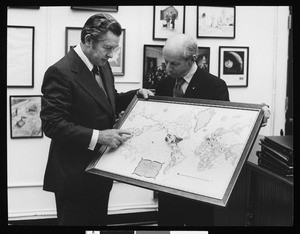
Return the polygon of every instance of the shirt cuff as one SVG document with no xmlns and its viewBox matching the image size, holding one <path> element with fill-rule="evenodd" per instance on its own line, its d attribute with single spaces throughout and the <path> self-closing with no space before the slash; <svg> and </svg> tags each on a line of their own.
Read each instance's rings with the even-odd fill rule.
<svg viewBox="0 0 300 234">
<path fill-rule="evenodd" d="M 88 149 L 90 150 L 94 150 L 97 143 L 99 134 L 99 130 L 95 130 L 94 128 L 90 143 Z"/>
</svg>

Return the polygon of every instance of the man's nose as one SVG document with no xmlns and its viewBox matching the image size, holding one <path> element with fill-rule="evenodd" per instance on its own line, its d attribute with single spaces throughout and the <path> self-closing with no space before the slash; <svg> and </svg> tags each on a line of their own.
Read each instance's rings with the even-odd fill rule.
<svg viewBox="0 0 300 234">
<path fill-rule="evenodd" d="M 110 58 L 113 58 L 113 51 L 111 51 L 107 53 L 106 56 Z"/>
</svg>

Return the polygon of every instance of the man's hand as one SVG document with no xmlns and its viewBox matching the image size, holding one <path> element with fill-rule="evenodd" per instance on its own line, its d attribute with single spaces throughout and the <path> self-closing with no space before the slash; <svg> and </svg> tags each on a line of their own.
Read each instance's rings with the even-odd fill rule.
<svg viewBox="0 0 300 234">
<path fill-rule="evenodd" d="M 98 141 L 97 141 L 99 144 L 113 148 L 117 148 L 124 142 L 131 137 L 132 133 L 129 131 L 125 130 L 111 129 L 107 129 L 109 130 L 105 130 L 99 131 Z"/>
<path fill-rule="evenodd" d="M 145 99 L 146 99 L 150 96 L 154 96 L 154 93 L 152 91 L 145 89 L 141 88 L 143 89 L 139 89 L 137 92 L 137 96 L 141 96 Z"/>
<path fill-rule="evenodd" d="M 262 109 L 264 112 L 264 116 L 262 124 L 262 127 L 265 127 L 267 124 L 267 122 L 271 115 L 271 113 L 268 105 L 266 105 L 262 107 Z"/>
</svg>

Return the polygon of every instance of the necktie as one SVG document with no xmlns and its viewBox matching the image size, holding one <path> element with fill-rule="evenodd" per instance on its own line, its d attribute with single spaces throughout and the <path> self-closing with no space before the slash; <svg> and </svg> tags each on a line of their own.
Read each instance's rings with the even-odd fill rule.
<svg viewBox="0 0 300 234">
<path fill-rule="evenodd" d="M 100 70 L 99 72 L 98 66 L 95 66 L 95 64 L 92 70 L 92 74 L 93 73 L 96 80 L 101 89 L 103 90 L 106 96 L 107 96 L 107 94 L 104 87 L 103 82 L 100 75 Z"/>
<path fill-rule="evenodd" d="M 182 78 L 177 78 L 175 86 L 173 90 L 173 96 L 176 97 L 183 97 L 184 94 L 181 88 L 181 87 L 184 83 L 185 82 L 184 78 L 180 77 Z"/>
</svg>

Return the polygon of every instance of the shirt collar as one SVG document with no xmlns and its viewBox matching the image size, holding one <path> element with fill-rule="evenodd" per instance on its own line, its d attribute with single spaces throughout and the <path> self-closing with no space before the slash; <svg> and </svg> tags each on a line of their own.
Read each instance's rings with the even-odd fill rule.
<svg viewBox="0 0 300 234">
<path fill-rule="evenodd" d="M 91 72 L 93 68 L 93 65 L 89 60 L 85 54 L 83 52 L 80 44 L 82 43 L 79 43 L 74 49 L 74 50 L 86 65 Z"/>
<path fill-rule="evenodd" d="M 183 77 L 187 83 L 189 83 L 195 73 L 197 69 L 197 66 L 195 62 L 194 62 L 189 72 Z"/>
</svg>

